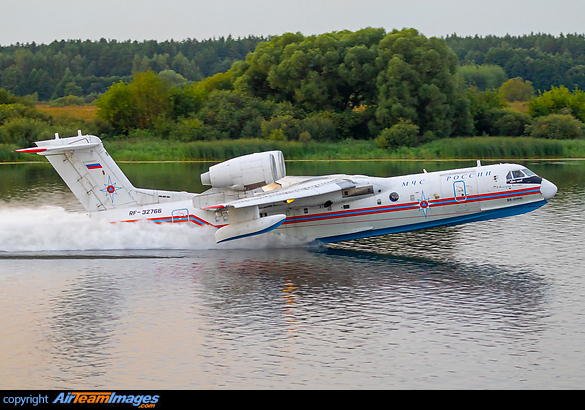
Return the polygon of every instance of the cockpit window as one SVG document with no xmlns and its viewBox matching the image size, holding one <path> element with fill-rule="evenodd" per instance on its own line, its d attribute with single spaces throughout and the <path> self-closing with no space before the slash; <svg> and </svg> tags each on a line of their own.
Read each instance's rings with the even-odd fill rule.
<svg viewBox="0 0 585 410">
<path fill-rule="evenodd" d="M 506 180 L 507 178 L 508 183 L 510 183 L 510 181 L 519 178 L 521 178 L 525 175 L 520 171 L 516 170 L 517 171 L 510 171 L 507 175 Z"/>
<path fill-rule="evenodd" d="M 509 184 L 526 184 L 530 183 L 535 184 L 540 184 L 543 178 L 538 177 L 535 173 L 526 168 L 523 169 L 511 171 L 507 174 L 506 181 Z"/>
</svg>

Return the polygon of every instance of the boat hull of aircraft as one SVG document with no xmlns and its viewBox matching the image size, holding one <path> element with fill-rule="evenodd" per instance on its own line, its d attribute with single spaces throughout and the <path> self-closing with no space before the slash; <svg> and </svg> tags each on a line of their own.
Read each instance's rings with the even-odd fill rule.
<svg viewBox="0 0 585 410">
<path fill-rule="evenodd" d="M 239 157 L 216 165 L 201 175 L 202 182 L 212 187 L 201 194 L 135 188 L 107 153 L 98 137 L 80 134 L 75 137 L 36 142 L 37 147 L 17 150 L 45 156 L 54 167 L 93 218 L 104 218 L 112 222 L 132 222 L 147 221 L 159 224 L 169 223 L 212 227 L 217 243 L 268 233 L 272 231 L 294 237 L 325 242 L 334 242 L 392 233 L 501 218 L 529 212 L 542 206 L 557 193 L 557 187 L 519 164 L 478 165 L 473 167 L 384 178 L 342 174 L 316 177 L 286 176 L 284 160 L 279 150 Z"/>
</svg>

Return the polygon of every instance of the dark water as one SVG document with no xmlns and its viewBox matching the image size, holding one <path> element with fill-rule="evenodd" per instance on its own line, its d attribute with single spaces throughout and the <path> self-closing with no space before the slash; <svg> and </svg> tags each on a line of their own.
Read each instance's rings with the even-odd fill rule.
<svg viewBox="0 0 585 410">
<path fill-rule="evenodd" d="M 111 225 L 88 221 L 74 198 L 48 164 L 0 165 L 0 389 L 449 389 L 582 389 L 585 381 L 585 246 L 582 239 L 585 213 L 585 161 L 523 163 L 560 187 L 557 196 L 538 211 L 505 219 L 360 240 L 324 246 L 297 243 L 274 236 L 227 247 L 216 246 L 191 230 L 175 226 Z M 289 162 L 288 174 L 354 173 L 385 176 L 474 165 L 470 163 L 372 162 L 342 162 L 320 163 Z M 207 168 L 201 164 L 120 164 L 137 187 L 200 191 L 199 174 Z"/>
</svg>

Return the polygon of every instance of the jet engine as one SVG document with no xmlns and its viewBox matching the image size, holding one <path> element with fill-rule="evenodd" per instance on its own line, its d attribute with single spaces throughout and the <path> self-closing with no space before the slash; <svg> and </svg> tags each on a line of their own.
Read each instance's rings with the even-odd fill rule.
<svg viewBox="0 0 585 410">
<path fill-rule="evenodd" d="M 208 172 L 201 174 L 201 181 L 203 185 L 210 185 L 215 188 L 228 188 L 240 191 L 249 190 L 268 185 L 286 176 L 286 170 L 283 155 L 281 151 L 266 151 L 268 152 L 256 153 L 237 157 L 210 167 Z"/>
</svg>

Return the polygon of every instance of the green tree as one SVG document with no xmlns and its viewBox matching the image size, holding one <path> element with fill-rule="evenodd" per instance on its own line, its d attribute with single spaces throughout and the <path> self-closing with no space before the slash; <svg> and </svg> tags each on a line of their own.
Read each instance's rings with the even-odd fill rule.
<svg viewBox="0 0 585 410">
<path fill-rule="evenodd" d="M 529 103 L 529 113 L 535 117 L 546 116 L 552 114 L 570 114 L 581 121 L 585 121 L 585 92 L 577 89 L 572 92 L 563 86 L 558 87 L 554 87 L 549 91 L 542 93 L 536 98 Z"/>
<path fill-rule="evenodd" d="M 169 83 L 169 85 L 174 86 L 180 87 L 187 83 L 188 81 L 187 79 L 180 74 L 174 71 L 175 70 L 168 70 L 160 71 L 159 76 Z"/>
<path fill-rule="evenodd" d="M 130 88 L 122 81 L 111 86 L 106 93 L 95 101 L 95 105 L 98 107 L 97 116 L 112 126 L 115 132 L 120 133 L 126 133 L 130 130 L 138 127 L 136 106 L 134 105 L 135 100 Z"/>
<path fill-rule="evenodd" d="M 482 133 L 494 136 L 520 136 L 524 135 L 526 127 L 531 123 L 532 117 L 526 113 L 520 112 L 507 108 L 493 108 L 485 112 L 481 121 Z"/>
<path fill-rule="evenodd" d="M 436 38 L 426 38 L 413 29 L 399 31 L 395 30 L 380 41 L 376 63 L 380 69 L 377 79 L 378 89 L 378 101 L 376 117 L 382 129 L 398 123 L 402 119 L 409 120 L 420 128 L 421 133 L 431 132 L 441 138 L 457 134 L 461 135 L 470 133 L 472 129 L 464 93 L 457 80 L 457 70 L 458 64 L 456 56 L 447 46 L 444 40 Z"/>
<path fill-rule="evenodd" d="M 476 135 L 495 135 L 494 132 L 499 135 L 499 131 L 495 131 L 493 127 L 493 121 L 507 111 L 507 105 L 505 101 L 499 93 L 493 90 L 481 91 L 474 87 L 470 87 L 467 92 L 467 96 L 470 106 L 470 111 Z"/>
<path fill-rule="evenodd" d="M 22 99 L 14 95 L 9 91 L 2 88 L 0 88 L 0 104 L 8 104 L 21 103 Z"/>
<path fill-rule="evenodd" d="M 409 120 L 401 120 L 396 124 L 383 130 L 377 138 L 376 143 L 381 147 L 387 147 L 393 149 L 401 146 L 412 147 L 418 145 L 419 131 L 419 127 L 414 124 Z"/>
<path fill-rule="evenodd" d="M 259 138 L 262 134 L 262 121 L 271 117 L 274 109 L 274 103 L 244 94 L 232 91 L 219 90 L 210 94 L 206 103 L 199 113 L 197 114 L 197 118 L 205 125 L 211 127 L 221 134 L 223 138 L 237 139 L 240 138 Z"/>
<path fill-rule="evenodd" d="M 438 137 L 469 134 L 472 130 L 468 105 L 460 83 L 456 75 L 458 65 L 456 56 L 448 48 L 444 40 L 424 37 L 413 29 L 387 33 L 382 29 L 369 28 L 355 32 L 345 31 L 306 37 L 299 33 L 289 33 L 272 38 L 269 42 L 259 44 L 255 52 L 248 55 L 245 61 L 234 65 L 234 88 L 239 91 L 277 102 L 289 102 L 308 112 L 328 112 L 334 120 L 340 137 L 354 136 L 366 138 L 397 123 L 401 118 L 409 119 L 420 128 L 422 133 L 432 133 Z"/>
<path fill-rule="evenodd" d="M 480 91 L 491 90 L 500 87 L 505 82 L 507 78 L 506 74 L 502 68 L 496 65 L 480 65 L 472 64 L 460 67 L 459 72 L 467 85 L 477 87 Z"/>
<path fill-rule="evenodd" d="M 152 127 L 161 116 L 169 116 L 171 112 L 170 101 L 170 87 L 168 83 L 152 71 L 135 74 L 132 82 L 128 84 L 122 82 L 112 85 L 103 96 L 96 100 L 95 104 L 98 108 L 98 117 L 108 122 L 118 132 L 126 133 L 130 130 L 135 128 L 146 129 Z"/>
<path fill-rule="evenodd" d="M 522 78 L 514 78 L 509 80 L 502 84 L 499 90 L 500 95 L 506 100 L 510 102 L 521 101 L 530 101 L 534 97 L 535 93 L 534 87 L 530 81 L 523 81 Z"/>
<path fill-rule="evenodd" d="M 234 64 L 235 88 L 261 98 L 266 98 L 278 102 L 288 101 L 308 111 L 323 110 L 340 111 L 375 102 L 376 85 L 373 79 L 377 74 L 376 62 L 378 42 L 385 36 L 384 30 L 369 28 L 355 32 L 345 31 L 306 37 L 299 33 L 288 33 L 273 38 L 268 42 L 259 44 L 254 53 L 249 54 L 245 62 Z"/>
<path fill-rule="evenodd" d="M 210 94 L 216 90 L 230 90 L 233 88 L 232 83 L 232 75 L 230 71 L 226 73 L 218 73 L 201 81 L 189 84 L 181 88 L 172 88 L 170 96 L 171 104 L 172 118 L 185 118 L 196 114 L 202 109 Z"/>
<path fill-rule="evenodd" d="M 133 81 L 128 86 L 134 99 L 135 106 L 139 128 L 146 129 L 153 125 L 159 116 L 167 115 L 170 113 L 169 96 L 170 87 L 168 82 L 163 79 L 152 71 L 142 73 L 135 74 Z"/>
<path fill-rule="evenodd" d="M 531 137 L 538 138 L 561 139 L 577 139 L 585 137 L 585 126 L 582 122 L 567 114 L 549 114 L 551 115 L 542 116 L 536 119 L 531 125 L 527 127 L 527 132 Z"/>
</svg>

